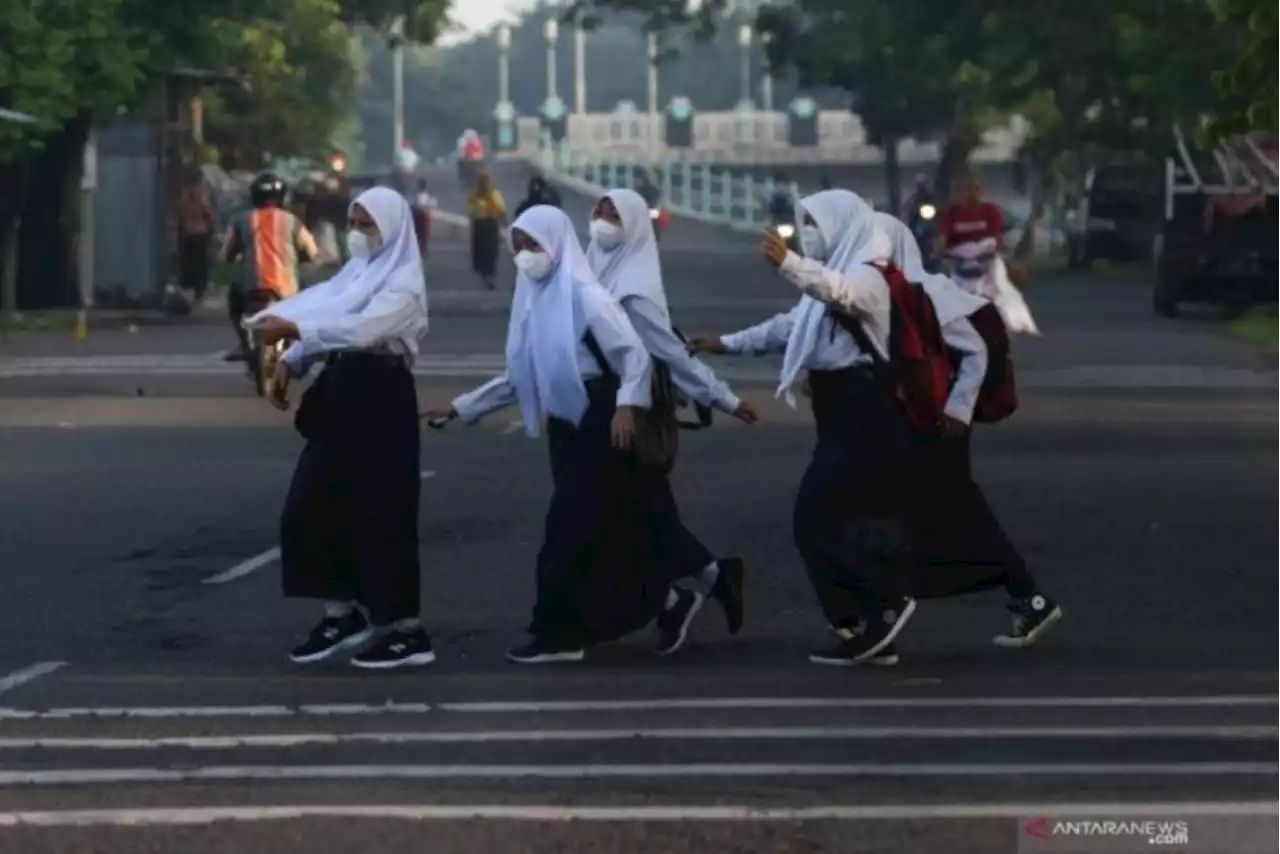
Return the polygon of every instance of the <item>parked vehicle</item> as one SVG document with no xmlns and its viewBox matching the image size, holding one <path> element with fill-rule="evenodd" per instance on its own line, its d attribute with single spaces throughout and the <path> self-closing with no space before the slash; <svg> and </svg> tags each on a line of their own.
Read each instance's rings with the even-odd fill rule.
<svg viewBox="0 0 1280 854">
<path fill-rule="evenodd" d="M 1158 167 L 1148 157 L 1120 157 L 1087 172 L 1079 203 L 1068 217 L 1068 263 L 1072 269 L 1087 269 L 1096 259 L 1125 263 L 1147 260 L 1152 238 L 1158 229 L 1161 198 Z"/>
<path fill-rule="evenodd" d="M 1153 295 L 1153 310 L 1161 316 L 1176 317 L 1181 303 L 1191 301 L 1238 308 L 1277 301 L 1277 181 L 1276 138 L 1274 134 L 1252 134 L 1207 151 L 1194 149 L 1175 127 L 1174 149 L 1165 162 L 1163 225 L 1151 246 L 1157 274 Z"/>
</svg>

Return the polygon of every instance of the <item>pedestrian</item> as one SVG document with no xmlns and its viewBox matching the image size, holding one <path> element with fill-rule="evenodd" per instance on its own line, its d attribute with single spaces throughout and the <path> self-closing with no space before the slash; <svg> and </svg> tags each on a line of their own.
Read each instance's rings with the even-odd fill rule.
<svg viewBox="0 0 1280 854">
<path fill-rule="evenodd" d="M 506 224 L 506 207 L 502 194 L 496 189 L 488 172 L 480 172 L 468 202 L 468 216 L 470 223 L 471 252 L 473 269 L 481 278 L 487 288 L 494 289 L 498 255 L 502 238 L 502 231 Z"/>
<path fill-rule="evenodd" d="M 197 304 L 203 301 L 208 287 L 210 262 L 211 240 L 216 228 L 216 220 L 203 180 L 203 174 L 197 171 L 192 174 L 183 191 L 179 211 L 179 287 Z"/>
<path fill-rule="evenodd" d="M 794 405 L 794 391 L 806 373 L 818 440 L 799 487 L 792 516 L 794 538 L 826 618 L 838 637 L 833 647 L 811 653 L 810 660 L 819 664 L 897 663 L 893 642 L 917 607 L 908 592 L 910 561 L 904 514 L 903 488 L 910 458 L 910 431 L 891 374 L 879 366 L 888 357 L 892 299 L 884 270 L 892 248 L 871 207 L 853 192 L 832 189 L 802 198 L 798 207 L 804 258 L 790 251 L 775 230 L 766 231 L 763 247 L 767 261 L 804 294 L 794 308 L 747 329 L 726 336 L 692 335 L 689 344 L 694 351 L 740 354 L 785 353 L 778 395 Z"/>
<path fill-rule="evenodd" d="M 359 195 L 349 208 L 348 239 L 353 257 L 333 278 L 274 305 L 246 321 L 268 341 L 296 339 L 281 358 L 272 389 L 272 402 L 285 410 L 290 381 L 304 377 L 313 363 L 324 361 L 324 369 L 303 395 L 294 422 L 306 443 L 297 464 L 281 518 L 281 558 L 285 596 L 323 601 L 324 616 L 290 658 L 297 664 L 314 662 L 373 641 L 351 660 L 357 668 L 380 669 L 430 664 L 434 659 L 433 643 L 421 624 L 418 537 L 420 437 L 415 386 L 410 369 L 427 326 L 427 295 L 409 207 L 400 193 L 377 186 Z"/>
<path fill-rule="evenodd" d="M 518 275 L 507 339 L 507 371 L 476 390 L 456 398 L 449 407 L 428 411 L 429 424 L 440 427 L 457 417 L 470 424 L 505 406 L 519 404 L 528 435 L 537 437 L 546 418 L 554 491 L 546 517 L 544 539 L 536 561 L 537 593 L 527 643 L 508 650 L 507 659 L 517 663 L 582 661 L 586 647 L 620 638 L 650 624 L 680 597 L 670 585 L 688 567 L 676 566 L 663 541 L 653 538 L 654 519 L 663 519 L 667 469 L 643 450 L 652 447 L 652 414 L 664 408 L 655 394 L 653 362 L 621 306 L 598 282 L 566 214 L 550 206 L 536 206 L 516 220 L 511 231 Z"/>
<path fill-rule="evenodd" d="M 595 276 L 620 304 L 654 362 L 656 370 L 663 370 L 678 390 L 705 407 L 717 408 L 749 424 L 756 422 L 756 412 L 729 389 L 706 365 L 691 356 L 673 329 L 664 287 L 657 245 L 650 222 L 648 202 L 639 192 L 627 189 L 614 189 L 601 198 L 593 211 L 587 257 Z M 704 544 L 684 526 L 667 479 L 655 480 L 655 500 L 657 513 L 652 527 L 656 548 L 667 555 L 676 577 L 685 580 L 691 589 L 677 586 L 675 602 L 657 620 L 660 654 L 672 654 L 684 643 L 689 627 L 709 596 L 723 608 L 730 633 L 737 634 L 743 623 L 744 561 L 736 556 L 716 560 Z"/>
<path fill-rule="evenodd" d="M 960 358 L 940 429 L 916 434 L 908 530 L 918 567 L 912 591 L 916 598 L 938 598 L 1003 587 L 1011 598 L 1007 607 L 1013 616 L 1011 632 L 992 638 L 997 646 L 1018 648 L 1031 646 L 1062 617 L 1062 609 L 1042 592 L 1025 561 L 1004 532 L 994 512 L 972 475 L 971 428 L 974 410 L 988 367 L 987 348 L 969 317 L 989 303 L 961 289 L 945 276 L 926 273 L 917 243 L 906 225 L 885 213 L 878 215 L 893 244 L 893 261 L 909 280 L 922 286 L 934 304 L 944 341 Z"/>
</svg>

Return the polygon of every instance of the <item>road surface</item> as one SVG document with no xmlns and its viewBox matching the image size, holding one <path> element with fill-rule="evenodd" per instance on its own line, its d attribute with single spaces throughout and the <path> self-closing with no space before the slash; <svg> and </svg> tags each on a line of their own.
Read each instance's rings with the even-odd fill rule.
<svg viewBox="0 0 1280 854">
<path fill-rule="evenodd" d="M 646 635 L 594 651 L 581 666 L 517 669 L 500 658 L 526 620 L 548 480 L 544 452 L 503 413 L 478 427 L 428 434 L 423 451 L 423 613 L 439 645 L 439 664 L 422 672 L 370 677 L 337 663 L 299 671 L 284 656 L 315 614 L 278 596 L 275 520 L 299 444 L 286 419 L 252 396 L 240 369 L 219 360 L 229 336 L 215 318 L 179 326 L 96 332 L 81 346 L 53 334 L 0 341 L 0 501 L 5 641 L 0 650 L 0 852 L 272 852 L 430 850 L 437 852 L 1013 852 L 1029 818 L 1044 813 L 1185 818 L 1203 841 L 1223 823 L 1244 834 L 1248 819 L 1208 813 L 1270 813 L 1261 831 L 1276 848 L 1276 371 L 1273 363 L 1220 337 L 1213 319 L 1153 320 L 1145 287 L 1120 277 L 1049 276 L 1032 296 L 1045 338 L 1017 343 L 1022 412 L 977 438 L 979 476 L 1044 584 L 1067 611 L 1060 628 L 1036 649 L 1011 653 L 989 643 L 1007 625 L 998 595 L 924 604 L 903 638 L 901 666 L 832 672 L 805 662 L 824 629 L 789 536 L 789 504 L 811 442 L 809 418 L 773 400 L 776 360 L 717 361 L 765 416 L 756 428 L 727 423 L 688 438 L 674 483 L 690 525 L 717 551 L 748 558 L 747 629 L 734 640 L 709 610 L 681 655 L 658 661 Z M 676 320 L 687 329 L 731 330 L 790 305 L 789 287 L 759 265 L 751 239 L 678 224 L 662 250 Z M 433 331 L 418 372 L 421 404 L 445 401 L 500 367 L 508 294 L 479 291 L 458 245 L 441 247 L 431 262 Z M 498 175 L 512 205 L 522 175 Z M 582 219 L 590 202 L 570 198 L 570 212 Z"/>
</svg>

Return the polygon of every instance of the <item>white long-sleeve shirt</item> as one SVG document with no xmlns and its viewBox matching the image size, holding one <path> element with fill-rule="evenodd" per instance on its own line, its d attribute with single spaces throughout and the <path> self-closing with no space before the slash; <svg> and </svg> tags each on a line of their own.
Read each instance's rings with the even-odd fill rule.
<svg viewBox="0 0 1280 854">
<path fill-rule="evenodd" d="M 711 368 L 699 360 L 689 355 L 685 346 L 676 335 L 658 308 L 648 299 L 638 296 L 632 296 L 623 300 L 622 304 L 632 325 L 650 355 L 667 366 L 675 386 L 691 399 L 704 406 L 714 407 L 731 414 L 736 411 L 741 402 L 727 384 L 717 378 Z"/>
<path fill-rule="evenodd" d="M 293 376 L 304 376 L 312 364 L 329 352 L 381 348 L 402 357 L 410 367 L 418 354 L 418 341 L 426 318 L 422 303 L 411 294 L 403 291 L 384 291 L 374 296 L 362 311 L 319 321 L 303 321 L 298 323 L 299 339 L 290 346 L 282 356 Z"/>
<path fill-rule="evenodd" d="M 888 285 L 880 274 L 871 267 L 855 276 L 846 276 L 817 262 L 790 252 L 780 269 L 784 276 L 806 294 L 860 321 L 870 340 L 887 360 L 892 306 Z M 961 317 L 941 328 L 944 343 L 962 355 L 944 411 L 945 415 L 969 424 L 987 368 L 987 351 L 984 342 L 967 318 Z M 736 333 L 720 337 L 727 352 L 738 354 L 763 354 L 784 352 L 799 309 L 798 305 L 792 310 Z M 834 370 L 872 362 L 870 355 L 862 353 L 854 339 L 832 318 L 826 318 L 810 368 L 818 370 Z"/>
<path fill-rule="evenodd" d="M 643 342 L 621 308 L 611 311 L 584 312 L 588 318 L 587 326 L 614 373 L 621 379 L 616 398 L 617 405 L 647 408 L 651 405 L 652 361 Z M 517 403 L 517 390 L 504 372 L 479 387 L 454 399 L 451 406 L 464 422 L 474 423 L 487 415 Z M 601 376 L 603 371 L 585 342 L 579 341 L 577 349 L 577 359 L 580 373 L 584 381 Z"/>
</svg>

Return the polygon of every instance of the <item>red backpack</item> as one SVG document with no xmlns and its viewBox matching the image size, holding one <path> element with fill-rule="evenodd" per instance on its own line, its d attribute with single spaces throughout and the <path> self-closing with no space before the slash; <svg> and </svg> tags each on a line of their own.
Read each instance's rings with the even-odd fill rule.
<svg viewBox="0 0 1280 854">
<path fill-rule="evenodd" d="M 888 284 L 891 298 L 891 325 L 888 363 L 893 366 L 898 396 L 902 402 L 909 422 L 919 432 L 934 430 L 942 419 L 946 402 L 951 390 L 959 357 L 945 343 L 933 304 L 921 286 L 909 282 L 895 265 L 877 266 Z M 988 349 L 988 367 L 974 412 L 974 421 L 986 423 L 1000 421 L 1012 414 L 1017 405 L 1007 331 L 997 310 L 990 303 L 969 317 Z M 837 322 L 852 335 L 861 350 L 871 355 L 878 365 L 885 364 L 878 349 L 873 346 L 861 324 L 847 315 L 831 312 Z"/>
</svg>

